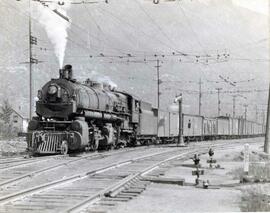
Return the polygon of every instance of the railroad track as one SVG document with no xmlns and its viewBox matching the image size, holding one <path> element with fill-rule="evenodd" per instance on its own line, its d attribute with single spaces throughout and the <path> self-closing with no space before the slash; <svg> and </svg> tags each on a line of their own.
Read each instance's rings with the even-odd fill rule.
<svg viewBox="0 0 270 213">
<path fill-rule="evenodd" d="M 111 194 L 127 185 L 139 182 L 139 187 L 135 187 L 132 192 L 125 192 L 120 195 L 123 197 L 111 198 L 105 198 L 105 204 L 110 205 L 113 200 L 121 201 L 129 199 L 145 187 L 146 181 L 141 180 L 142 175 L 156 168 L 165 162 L 179 158 L 181 159 L 191 157 L 195 152 L 198 153 L 206 152 L 211 143 L 204 144 L 194 145 L 184 148 L 172 148 L 159 151 L 150 148 L 129 153 L 125 151 L 116 155 L 109 155 L 102 159 L 99 158 L 88 160 L 88 167 L 85 167 L 80 163 L 81 168 L 71 173 L 67 173 L 62 170 L 55 170 L 53 176 L 58 174 L 59 178 L 50 179 L 48 175 L 43 174 L 41 178 L 45 179 L 45 181 L 39 181 L 40 177 L 32 178 L 25 182 L 20 182 L 7 187 L 1 187 L 0 196 L 0 212 L 65 212 L 75 212 L 87 209 L 89 205 L 94 203 L 106 195 Z M 215 146 L 228 148 L 227 142 Z M 71 171 L 74 168 L 68 164 Z M 233 146 L 240 144 L 236 142 Z M 52 175 L 51 171 L 49 174 Z"/>
<path fill-rule="evenodd" d="M 141 193 L 146 189 L 147 185 L 151 183 L 151 178 L 154 178 L 164 174 L 169 168 L 174 166 L 169 164 L 174 163 L 179 160 L 183 161 L 189 159 L 196 153 L 204 154 L 208 153 L 208 145 L 202 147 L 191 150 L 186 150 L 182 153 L 171 156 L 163 160 L 157 160 L 157 162 L 149 166 L 144 169 L 134 172 L 125 178 L 114 185 L 108 187 L 87 198 L 79 203 L 70 208 L 64 210 L 64 212 L 72 213 L 77 212 L 106 212 L 112 207 L 116 206 L 120 202 L 127 202 Z M 221 150 L 233 148 L 237 145 L 241 144 L 228 145 L 225 142 L 225 145 L 217 145 L 211 146 L 217 150 Z M 148 174 L 150 175 L 148 178 Z"/>
<path fill-rule="evenodd" d="M 10 194 L 6 196 L 0 197 L 0 202 L 3 212 L 39 211 L 46 212 L 60 212 L 88 197 L 90 197 L 101 190 L 117 183 L 124 178 L 128 176 L 129 173 L 140 171 L 143 167 L 148 166 L 160 161 L 160 159 L 165 159 L 170 158 L 173 152 L 180 152 L 178 151 L 167 150 L 162 152 L 158 152 L 154 154 L 150 154 L 135 158 L 127 158 L 126 160 L 111 164 L 106 166 L 102 166 L 96 169 L 90 170 L 83 173 L 48 183 Z"/>
<path fill-rule="evenodd" d="M 39 158 L 39 157 L 19 162 L 13 165 L 6 165 L 3 162 L 3 167 L 0 166 L 0 187 L 6 187 L 13 184 L 17 183 L 21 181 L 25 181 L 25 179 L 33 178 L 35 176 L 43 174 L 58 169 L 62 167 L 67 167 L 72 164 L 76 165 L 82 162 L 87 162 L 92 159 L 102 159 L 109 156 L 117 155 L 122 152 L 127 153 L 140 150 L 147 149 L 146 147 L 139 147 L 137 148 L 130 148 L 123 150 L 114 150 L 110 152 L 92 153 L 83 154 L 83 155 L 75 157 L 63 156 L 62 155 L 56 156 L 50 156 Z M 0 190 L 0 196 L 2 194 Z"/>
<path fill-rule="evenodd" d="M 39 163 L 40 162 L 49 160 L 51 158 L 42 158 L 38 159 L 32 158 L 27 159 L 21 158 L 23 159 L 2 161 L 0 163 L 0 171 L 1 171 L 14 168 L 16 167 L 23 166 L 29 164 Z"/>
</svg>

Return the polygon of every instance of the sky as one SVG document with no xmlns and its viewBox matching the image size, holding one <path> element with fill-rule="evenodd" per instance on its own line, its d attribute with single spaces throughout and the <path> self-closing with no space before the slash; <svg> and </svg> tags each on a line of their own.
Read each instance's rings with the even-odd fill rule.
<svg viewBox="0 0 270 213">
<path fill-rule="evenodd" d="M 269 15 L 269 0 L 233 0 L 233 2 L 234 4 L 244 8 L 246 8 L 253 11 L 266 15 Z"/>
<path fill-rule="evenodd" d="M 171 104 L 176 94 L 182 92 L 185 100 L 184 113 L 198 114 L 198 81 L 202 78 L 203 86 L 202 111 L 204 115 L 213 116 L 217 115 L 217 99 L 216 88 L 223 87 L 223 93 L 221 94 L 222 114 L 232 114 L 232 95 L 224 92 L 235 90 L 263 89 L 268 88 L 269 56 L 269 22 L 266 15 L 267 0 L 191 0 L 167 1 L 156 5 L 150 0 L 111 0 L 110 3 L 72 5 L 67 14 L 71 21 L 70 25 L 67 30 L 67 40 L 65 52 L 64 64 L 69 63 L 73 65 L 75 77 L 81 81 L 95 75 L 99 75 L 116 83 L 120 90 L 124 90 L 150 102 L 156 107 L 157 101 L 157 85 L 156 64 L 154 54 L 167 54 L 172 55 L 172 51 L 180 51 L 191 54 L 189 57 L 159 57 L 161 62 L 160 75 L 162 82 L 161 86 L 161 106 L 164 110 Z M 29 78 L 28 64 L 24 63 L 28 60 L 28 26 L 27 1 L 20 1 L 0 0 L 0 65 L 1 69 L 0 88 L 0 99 L 8 97 L 17 111 L 19 107 L 26 116 L 29 104 Z M 55 52 L 55 46 L 42 23 L 34 16 L 32 23 L 32 33 L 38 39 L 38 43 L 33 49 L 34 56 L 41 62 L 33 65 L 33 99 L 42 85 L 52 78 L 58 77 L 59 64 Z M 267 96 L 266 92 L 244 93 L 248 100 L 237 97 L 237 116 L 243 115 L 243 103 L 248 102 L 249 106 L 248 118 L 254 118 L 255 104 L 261 110 L 265 109 L 265 105 Z M 146 54 L 147 63 L 127 63 L 126 53 L 142 56 L 133 60 L 143 60 Z M 242 81 L 234 87 L 222 81 L 220 77 L 235 81 Z M 121 59 L 116 57 L 112 58 L 99 57 L 101 53 L 108 55 L 126 55 Z M 207 65 L 204 55 L 211 54 L 211 61 Z M 231 56 L 223 62 L 225 53 Z M 58 18 L 55 13 L 50 12 L 51 17 Z M 197 64 L 195 56 L 201 56 Z M 33 1 L 33 7 L 39 3 Z"/>
</svg>

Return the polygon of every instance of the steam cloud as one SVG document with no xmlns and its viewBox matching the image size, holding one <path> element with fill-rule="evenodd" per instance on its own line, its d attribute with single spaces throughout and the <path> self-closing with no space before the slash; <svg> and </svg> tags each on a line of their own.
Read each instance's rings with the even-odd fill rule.
<svg viewBox="0 0 270 213">
<path fill-rule="evenodd" d="M 179 108 L 180 107 L 176 104 L 171 104 L 169 107 L 169 111 L 176 112 L 178 112 Z"/>
<path fill-rule="evenodd" d="M 108 84 L 111 88 L 111 89 L 115 89 L 117 88 L 117 84 L 112 81 L 109 76 L 105 76 L 100 74 L 95 71 L 91 71 L 91 72 L 89 76 L 90 79 L 94 81 L 96 81 L 102 83 Z"/>
<path fill-rule="evenodd" d="M 174 103 L 170 105 L 169 106 L 169 111 L 174 112 L 178 112 L 179 110 L 179 105 L 175 103 Z M 190 105 L 184 104 L 183 103 L 182 107 L 188 109 L 186 108 L 190 108 Z"/>
<path fill-rule="evenodd" d="M 56 10 L 65 16 L 67 11 L 70 7 L 70 3 L 65 2 L 65 4 L 61 6 L 60 5 L 52 4 L 49 8 L 45 7 L 39 3 L 37 5 L 36 11 L 34 11 L 34 14 L 38 20 L 45 29 L 48 36 L 54 47 L 54 51 L 56 56 L 58 59 L 60 68 L 62 68 L 64 59 L 67 40 L 68 35 L 67 30 L 68 29 L 71 24 L 51 10 Z"/>
</svg>

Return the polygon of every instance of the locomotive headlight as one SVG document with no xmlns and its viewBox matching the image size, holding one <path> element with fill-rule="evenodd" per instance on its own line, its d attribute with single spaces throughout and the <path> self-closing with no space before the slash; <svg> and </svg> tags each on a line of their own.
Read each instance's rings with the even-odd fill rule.
<svg viewBox="0 0 270 213">
<path fill-rule="evenodd" d="M 57 91 L 57 87 L 54 85 L 50 85 L 48 89 L 48 94 L 52 95 L 56 93 Z"/>
</svg>

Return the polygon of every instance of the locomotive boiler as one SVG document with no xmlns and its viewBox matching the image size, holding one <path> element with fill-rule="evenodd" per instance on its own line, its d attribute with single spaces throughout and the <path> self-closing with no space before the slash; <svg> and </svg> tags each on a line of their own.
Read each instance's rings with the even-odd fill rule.
<svg viewBox="0 0 270 213">
<path fill-rule="evenodd" d="M 95 150 L 99 148 L 107 149 L 111 147 L 125 145 L 134 142 L 136 135 L 136 130 L 138 122 L 139 106 L 139 100 L 135 99 L 130 95 L 123 92 L 115 91 L 108 85 L 93 81 L 89 78 L 83 83 L 76 81 L 73 77 L 72 65 L 66 65 L 64 68 L 59 70 L 59 78 L 50 80 L 38 92 L 38 100 L 36 103 L 36 112 L 37 116 L 32 118 L 28 127 L 28 146 L 29 150 L 35 153 L 55 153 L 60 152 L 65 154 L 69 151 L 85 148 Z"/>
</svg>

